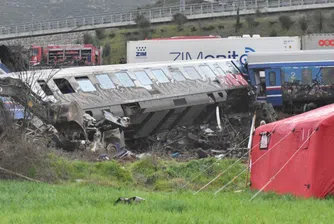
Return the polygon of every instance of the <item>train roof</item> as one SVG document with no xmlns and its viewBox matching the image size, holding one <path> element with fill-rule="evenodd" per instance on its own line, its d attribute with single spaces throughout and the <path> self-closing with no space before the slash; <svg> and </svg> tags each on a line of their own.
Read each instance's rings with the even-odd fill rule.
<svg viewBox="0 0 334 224">
<path fill-rule="evenodd" d="M 273 52 L 251 52 L 248 54 L 248 58 L 247 60 L 250 67 L 253 65 L 274 64 L 279 63 L 285 63 L 308 62 L 334 62 L 334 50 L 305 50 L 303 51 L 295 51 Z"/>
<path fill-rule="evenodd" d="M 139 63 L 123 64 L 107 65 L 91 66 L 73 67 L 69 68 L 53 69 L 35 70 L 29 71 L 26 73 L 35 74 L 55 74 L 60 75 L 65 77 L 74 75 L 79 73 L 83 74 L 92 73 L 104 72 L 117 71 L 123 70 L 138 69 L 155 68 L 172 66 L 187 65 L 195 65 L 208 63 L 227 62 L 231 62 L 231 59 L 207 59 L 206 60 L 202 60 L 180 61 L 173 61 L 159 62 Z M 14 73 L 10 73 L 9 76 L 16 74 Z"/>
</svg>

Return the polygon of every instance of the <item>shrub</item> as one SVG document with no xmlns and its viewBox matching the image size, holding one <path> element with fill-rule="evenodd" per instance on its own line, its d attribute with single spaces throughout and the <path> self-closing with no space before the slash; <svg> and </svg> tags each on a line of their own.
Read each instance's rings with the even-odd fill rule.
<svg viewBox="0 0 334 224">
<path fill-rule="evenodd" d="M 191 30 L 191 32 L 196 32 L 197 31 L 196 27 L 192 27 Z"/>
<path fill-rule="evenodd" d="M 103 51 L 103 57 L 109 57 L 111 52 L 111 47 L 109 43 L 105 44 Z"/>
<path fill-rule="evenodd" d="M 137 15 L 137 16 L 134 21 L 135 21 L 136 25 L 140 28 L 142 29 L 146 29 L 146 28 L 150 27 L 150 23 L 149 19 L 148 19 L 143 15 Z"/>
<path fill-rule="evenodd" d="M 286 30 L 289 30 L 293 24 L 293 22 L 290 16 L 285 15 L 281 15 L 279 18 L 279 22 L 280 22 L 282 28 Z"/>
<path fill-rule="evenodd" d="M 278 36 L 278 34 L 276 30 L 274 29 L 273 28 L 269 35 L 270 37 L 274 37 Z"/>
<path fill-rule="evenodd" d="M 150 32 L 149 29 L 150 25 L 150 21 L 144 16 L 142 15 L 138 15 L 135 19 L 135 21 L 137 25 L 138 28 L 140 28 L 140 31 L 143 39 L 147 38 L 148 37 Z"/>
<path fill-rule="evenodd" d="M 97 38 L 97 39 L 101 40 L 105 38 L 105 30 L 103 29 L 97 29 L 95 32 L 95 34 Z"/>
<path fill-rule="evenodd" d="M 181 29 L 181 28 L 188 20 L 186 16 L 180 13 L 176 13 L 178 14 L 174 14 L 173 17 L 173 22 L 177 25 L 179 30 Z"/>
<path fill-rule="evenodd" d="M 93 44 L 94 42 L 94 38 L 89 33 L 85 33 L 83 36 L 83 43 L 86 44 Z"/>
</svg>

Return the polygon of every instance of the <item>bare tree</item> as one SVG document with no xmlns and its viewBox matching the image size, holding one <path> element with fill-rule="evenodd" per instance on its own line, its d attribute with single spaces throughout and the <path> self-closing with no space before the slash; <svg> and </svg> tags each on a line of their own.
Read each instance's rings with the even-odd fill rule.
<svg viewBox="0 0 334 224">
<path fill-rule="evenodd" d="M 317 32 L 323 32 L 324 26 L 324 17 L 321 11 L 318 11 L 314 13 L 313 18 L 314 16 L 315 27 Z"/>
<path fill-rule="evenodd" d="M 237 9 L 236 18 L 235 29 L 235 33 L 238 34 L 241 27 L 242 27 L 242 23 L 240 21 L 239 6 Z"/>
<path fill-rule="evenodd" d="M 306 17 L 307 16 L 302 16 L 299 20 L 299 24 L 300 28 L 304 34 L 305 34 L 308 28 L 308 21 Z"/>
</svg>

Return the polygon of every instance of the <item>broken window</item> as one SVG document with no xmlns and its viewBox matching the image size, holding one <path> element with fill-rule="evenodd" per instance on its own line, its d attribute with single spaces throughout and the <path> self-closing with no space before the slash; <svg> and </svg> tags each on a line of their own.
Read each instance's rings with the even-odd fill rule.
<svg viewBox="0 0 334 224">
<path fill-rule="evenodd" d="M 185 81 L 186 79 L 183 75 L 181 71 L 178 69 L 170 69 L 170 71 L 172 75 L 173 78 L 177 81 Z"/>
<path fill-rule="evenodd" d="M 131 87 L 135 86 L 133 82 L 126 72 L 118 72 L 120 73 L 115 73 L 115 75 L 117 78 L 121 83 L 124 87 Z"/>
<path fill-rule="evenodd" d="M 87 92 L 91 92 L 96 91 L 96 89 L 92 83 L 87 76 L 83 77 L 75 77 L 75 78 L 79 85 L 82 91 Z"/>
<path fill-rule="evenodd" d="M 109 89 L 116 88 L 114 84 L 111 80 L 107 74 L 98 74 L 100 75 L 96 75 L 96 77 L 99 82 L 102 89 Z"/>
<path fill-rule="evenodd" d="M 184 69 L 188 75 L 189 75 L 190 79 L 194 80 L 197 79 L 201 79 L 201 77 L 197 70 L 192 66 L 185 66 Z"/>
<path fill-rule="evenodd" d="M 63 95 L 64 94 L 75 93 L 74 89 L 73 88 L 69 82 L 67 82 L 69 81 L 63 78 L 59 78 L 61 79 L 53 79 L 53 80 Z"/>
<path fill-rule="evenodd" d="M 155 70 L 151 70 L 156 79 L 161 83 L 165 83 L 169 82 L 169 80 L 166 76 L 163 70 L 159 69 L 153 69 Z"/>
<path fill-rule="evenodd" d="M 334 68 L 332 67 L 323 67 L 322 69 L 321 67 L 322 76 L 322 80 L 324 85 L 330 85 L 334 84 Z"/>
<path fill-rule="evenodd" d="M 305 85 L 312 85 L 312 69 L 308 69 L 304 68 L 306 69 L 302 69 L 302 84 Z"/>
<path fill-rule="evenodd" d="M 261 138 L 260 139 L 260 150 L 268 149 L 269 142 L 270 136 L 269 137 L 269 132 L 264 132 L 260 133 Z"/>
<path fill-rule="evenodd" d="M 230 68 L 227 64 L 226 62 L 222 63 L 219 63 L 220 67 L 221 67 L 225 74 L 233 74 L 232 70 Z"/>
<path fill-rule="evenodd" d="M 150 78 L 148 76 L 145 71 L 135 71 L 135 74 L 137 78 L 143 86 L 150 85 L 152 84 L 152 82 Z"/>
<path fill-rule="evenodd" d="M 212 70 L 208 65 L 201 65 L 200 68 L 206 77 L 213 78 L 217 77 L 216 76 Z"/>
<path fill-rule="evenodd" d="M 239 72 L 231 62 L 226 62 L 226 66 L 231 74 L 238 74 Z"/>
<path fill-rule="evenodd" d="M 47 96 L 49 96 L 53 95 L 53 93 L 47 84 L 44 80 L 37 80 L 37 81 L 41 88 Z"/>
</svg>

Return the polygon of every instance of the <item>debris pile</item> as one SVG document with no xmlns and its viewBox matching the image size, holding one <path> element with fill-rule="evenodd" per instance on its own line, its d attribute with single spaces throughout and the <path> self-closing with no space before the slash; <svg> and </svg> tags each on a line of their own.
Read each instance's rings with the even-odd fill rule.
<svg viewBox="0 0 334 224">
<path fill-rule="evenodd" d="M 185 127 L 180 127 L 170 131 L 166 131 L 150 138 L 153 143 L 153 151 L 156 153 L 161 153 L 176 158 L 192 159 L 203 158 L 214 156 L 217 158 L 229 157 L 236 158 L 242 157 L 247 151 L 247 141 L 250 125 L 250 116 L 239 114 L 240 115 L 226 116 L 223 117 L 222 122 L 221 129 L 215 125 L 209 125 L 209 124 L 197 126 Z"/>
</svg>

